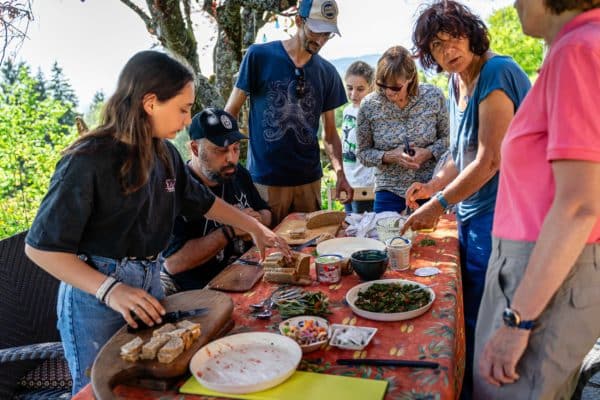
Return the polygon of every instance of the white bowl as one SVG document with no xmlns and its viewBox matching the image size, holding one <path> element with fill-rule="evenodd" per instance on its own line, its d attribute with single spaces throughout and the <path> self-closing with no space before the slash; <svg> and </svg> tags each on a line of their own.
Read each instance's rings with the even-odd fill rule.
<svg viewBox="0 0 600 400">
<path fill-rule="evenodd" d="M 331 327 L 331 338 L 329 344 L 342 349 L 355 350 L 363 350 L 369 343 L 377 331 L 378 328 L 358 326 L 337 324 L 333 324 Z"/>
<path fill-rule="evenodd" d="M 240 394 L 251 393 L 268 389 L 281 383 L 290 377 L 295 371 L 302 357 L 302 352 L 299 345 L 292 339 L 275 333 L 259 332 L 248 332 L 224 337 L 209 343 L 200 349 L 193 357 L 190 362 L 190 370 L 193 376 L 205 387 L 212 390 L 225 393 Z"/>
<path fill-rule="evenodd" d="M 329 340 L 330 334 L 330 330 L 328 322 L 324 318 L 313 316 L 298 316 L 282 321 L 279 325 L 279 329 L 282 335 L 286 336 L 293 340 L 296 340 L 293 337 L 285 335 L 284 330 L 286 327 L 293 326 L 297 328 L 301 326 L 305 321 L 310 320 L 314 321 L 314 325 L 322 327 L 327 331 L 327 336 L 322 340 L 317 341 L 309 344 L 304 344 L 298 343 L 303 353 L 311 352 L 317 350 L 324 344 Z"/>
<path fill-rule="evenodd" d="M 409 280 L 397 279 L 384 279 L 366 282 L 353 287 L 346 293 L 346 300 L 354 313 L 362 317 L 373 320 L 382 321 L 397 321 L 409 319 L 417 317 L 425 313 L 431 306 L 435 298 L 435 292 L 430 288 L 423 284 Z M 355 303 L 358 297 L 358 293 L 366 290 L 372 285 L 377 283 L 384 284 L 388 284 L 393 283 L 405 285 L 417 285 L 425 289 L 430 293 L 431 299 L 429 303 L 421 308 L 405 312 L 391 313 L 380 313 L 367 311 L 359 308 L 355 305 Z"/>
<path fill-rule="evenodd" d="M 341 237 L 327 240 L 317 244 L 316 248 L 317 254 L 321 255 L 326 254 L 340 254 L 344 259 L 349 259 L 352 253 L 362 250 L 380 250 L 385 251 L 386 245 L 378 240 L 369 238 L 355 237 Z"/>
</svg>

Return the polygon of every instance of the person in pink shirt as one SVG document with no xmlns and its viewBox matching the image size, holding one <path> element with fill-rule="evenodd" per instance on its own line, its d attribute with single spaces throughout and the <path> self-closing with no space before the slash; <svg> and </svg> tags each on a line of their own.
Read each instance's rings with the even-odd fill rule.
<svg viewBox="0 0 600 400">
<path fill-rule="evenodd" d="M 474 392 L 476 399 L 547 399 L 570 398 L 575 387 L 581 362 L 600 334 L 600 112 L 600 0 L 517 0 L 515 4 L 525 33 L 545 40 L 550 48 L 537 80 L 513 119 L 502 145 L 500 177 L 493 229 L 493 246 L 476 330 Z"/>
</svg>

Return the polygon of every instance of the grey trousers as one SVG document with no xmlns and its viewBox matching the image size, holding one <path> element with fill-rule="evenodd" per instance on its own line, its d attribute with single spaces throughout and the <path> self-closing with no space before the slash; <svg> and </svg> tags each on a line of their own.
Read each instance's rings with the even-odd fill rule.
<svg viewBox="0 0 600 400">
<path fill-rule="evenodd" d="M 517 367 L 520 378 L 515 383 L 495 387 L 485 382 L 479 373 L 478 365 L 484 346 L 492 335 L 502 324 L 502 311 L 512 299 L 515 291 L 523 276 L 535 243 L 514 241 L 494 238 L 492 244 L 492 251 L 487 272 L 484 293 L 480 308 L 476 329 L 474 368 L 474 398 L 483 400 L 500 399 L 570 399 L 576 385 L 581 363 L 586 354 L 593 346 L 600 334 L 600 244 L 586 245 L 567 278 L 538 319 L 530 337 L 529 344 Z"/>
</svg>

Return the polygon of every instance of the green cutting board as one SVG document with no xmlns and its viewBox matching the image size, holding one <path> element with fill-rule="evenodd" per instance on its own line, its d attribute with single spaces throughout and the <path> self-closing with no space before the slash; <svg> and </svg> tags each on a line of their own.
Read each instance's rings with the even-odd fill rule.
<svg viewBox="0 0 600 400">
<path fill-rule="evenodd" d="M 202 386 L 193 376 L 179 389 L 181 393 L 240 399 L 259 400 L 279 400 L 283 399 L 290 400 L 322 399 L 333 400 L 348 400 L 383 399 L 387 388 L 388 382 L 384 380 L 377 380 L 306 372 L 296 371 L 290 378 L 281 384 L 270 389 L 249 394 L 231 394 L 216 392 Z"/>
</svg>

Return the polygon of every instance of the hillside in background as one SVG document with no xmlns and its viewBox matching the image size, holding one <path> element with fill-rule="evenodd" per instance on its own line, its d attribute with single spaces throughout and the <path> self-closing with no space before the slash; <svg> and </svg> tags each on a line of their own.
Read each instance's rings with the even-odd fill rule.
<svg viewBox="0 0 600 400">
<path fill-rule="evenodd" d="M 329 60 L 335 67 L 342 78 L 350 64 L 357 60 L 363 61 L 367 63 L 375 68 L 378 60 L 381 56 L 381 54 L 372 54 L 368 55 L 363 55 L 355 57 L 347 57 L 331 60 Z"/>
</svg>

